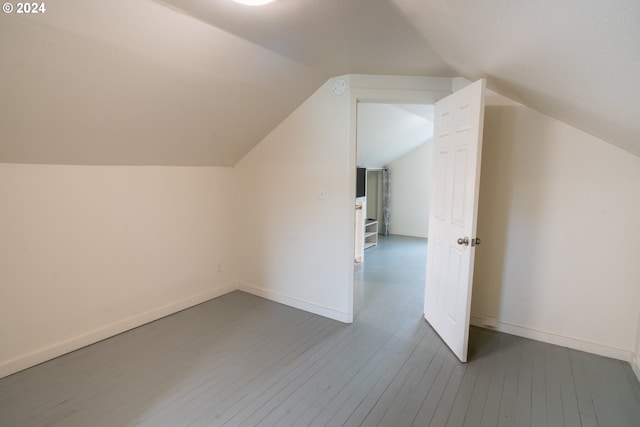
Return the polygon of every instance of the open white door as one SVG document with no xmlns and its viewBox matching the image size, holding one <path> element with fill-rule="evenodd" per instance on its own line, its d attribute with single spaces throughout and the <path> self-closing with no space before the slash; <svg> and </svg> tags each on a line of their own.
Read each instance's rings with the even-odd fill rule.
<svg viewBox="0 0 640 427">
<path fill-rule="evenodd" d="M 480 242 L 476 238 L 476 227 L 484 111 L 485 80 L 482 79 L 435 103 L 433 174 L 428 239 L 424 317 L 462 362 L 466 362 L 467 356 L 475 247 Z"/>
</svg>

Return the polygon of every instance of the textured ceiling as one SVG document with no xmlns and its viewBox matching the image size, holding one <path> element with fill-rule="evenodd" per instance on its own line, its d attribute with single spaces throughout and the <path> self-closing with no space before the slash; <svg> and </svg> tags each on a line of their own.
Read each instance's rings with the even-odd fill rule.
<svg viewBox="0 0 640 427">
<path fill-rule="evenodd" d="M 338 0 L 279 0 L 265 7 L 246 7 L 227 0 L 110 0 L 67 0 L 48 3 L 45 15 L 0 15 L 0 162 L 106 164 L 233 165 L 329 77 L 348 73 L 441 76 L 486 77 L 492 89 L 640 155 L 640 3 L 636 0 Z"/>
</svg>

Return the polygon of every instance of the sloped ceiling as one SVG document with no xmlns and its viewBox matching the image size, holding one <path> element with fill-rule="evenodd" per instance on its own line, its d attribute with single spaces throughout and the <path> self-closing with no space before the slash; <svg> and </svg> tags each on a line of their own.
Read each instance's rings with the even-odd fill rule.
<svg viewBox="0 0 640 427">
<path fill-rule="evenodd" d="M 359 103 L 357 117 L 357 167 L 380 168 L 390 165 L 394 161 L 428 141 L 433 135 L 433 127 L 434 105 L 399 105 L 375 103 Z"/>
<path fill-rule="evenodd" d="M 489 87 L 499 93 L 590 133 L 640 156 L 640 0 L 428 0 L 393 0 L 410 23 L 457 74 L 471 80 L 487 76 Z"/>
<path fill-rule="evenodd" d="M 48 4 L 48 9 L 44 15 L 0 15 L 0 147 L 0 161 L 35 163 L 166 165 L 233 165 L 279 122 L 326 80 L 324 73 L 151 1 L 110 0 L 105 1 L 66 0 Z"/>
<path fill-rule="evenodd" d="M 349 73 L 479 77 L 487 77 L 490 88 L 640 155 L 640 3 L 636 0 L 538 0 L 279 0 L 265 7 L 246 7 L 227 0 L 110 0 L 67 0 L 47 3 L 47 12 L 41 15 L 0 14 L 0 162 L 91 164 L 233 165 L 329 77 Z"/>
</svg>

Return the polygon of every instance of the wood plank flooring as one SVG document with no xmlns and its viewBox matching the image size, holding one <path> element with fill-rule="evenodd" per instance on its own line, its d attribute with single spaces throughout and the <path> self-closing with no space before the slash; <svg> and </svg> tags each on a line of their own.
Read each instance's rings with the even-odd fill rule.
<svg viewBox="0 0 640 427">
<path fill-rule="evenodd" d="M 460 364 L 422 317 L 424 268 L 426 257 L 426 240 L 394 236 L 380 239 L 379 245 L 366 251 L 365 263 L 356 267 L 356 321 L 349 326 L 237 291 L 0 380 L 0 426 L 447 426 L 640 426 L 640 386 L 627 363 L 481 329 L 472 329 L 469 364 Z"/>
</svg>

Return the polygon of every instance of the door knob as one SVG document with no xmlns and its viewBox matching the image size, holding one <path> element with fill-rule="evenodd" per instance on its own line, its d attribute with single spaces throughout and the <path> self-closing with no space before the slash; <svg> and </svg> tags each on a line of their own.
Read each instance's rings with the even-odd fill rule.
<svg viewBox="0 0 640 427">
<path fill-rule="evenodd" d="M 476 246 L 480 244 L 481 242 L 482 241 L 478 238 L 474 238 L 476 239 L 471 239 L 471 244 L 472 246 Z"/>
<path fill-rule="evenodd" d="M 468 246 L 469 244 L 469 238 L 467 237 L 463 237 L 465 238 L 459 238 L 457 241 L 458 244 L 461 245 Z"/>
</svg>

